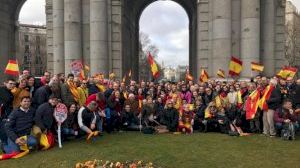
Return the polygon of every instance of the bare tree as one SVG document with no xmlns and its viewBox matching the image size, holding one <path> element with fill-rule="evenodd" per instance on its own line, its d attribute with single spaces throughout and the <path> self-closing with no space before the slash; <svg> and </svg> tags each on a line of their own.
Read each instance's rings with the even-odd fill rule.
<svg viewBox="0 0 300 168">
<path fill-rule="evenodd" d="M 153 58 L 157 58 L 159 51 L 158 47 L 154 44 L 152 42 L 148 35 L 142 32 L 140 32 L 139 37 L 140 48 L 139 61 L 139 70 L 140 80 L 142 80 L 146 81 L 150 80 L 152 75 L 151 76 L 150 66 L 147 60 L 148 53 L 150 52 L 153 57 Z M 157 63 L 159 69 L 161 72 L 161 68 L 159 64 Z M 162 73 L 161 74 L 162 76 Z"/>
<path fill-rule="evenodd" d="M 300 35 L 300 27 L 295 25 L 290 22 L 287 22 L 286 27 L 286 40 L 285 53 L 285 57 L 287 60 L 289 65 L 293 66 L 297 66 L 297 58 L 299 58 L 300 54 L 300 45 L 299 47 L 300 41 L 299 42 Z"/>
</svg>

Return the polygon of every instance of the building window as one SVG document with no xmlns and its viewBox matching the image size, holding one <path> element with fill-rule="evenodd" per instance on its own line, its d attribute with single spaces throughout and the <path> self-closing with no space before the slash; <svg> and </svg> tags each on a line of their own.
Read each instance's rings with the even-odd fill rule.
<svg viewBox="0 0 300 168">
<path fill-rule="evenodd" d="M 29 42 L 29 36 L 28 35 L 24 35 L 24 40 L 25 42 Z"/>
</svg>

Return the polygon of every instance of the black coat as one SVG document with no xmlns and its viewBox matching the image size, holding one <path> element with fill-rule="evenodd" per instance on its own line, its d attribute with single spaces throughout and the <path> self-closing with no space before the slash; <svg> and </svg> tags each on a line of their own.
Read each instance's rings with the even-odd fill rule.
<svg viewBox="0 0 300 168">
<path fill-rule="evenodd" d="M 32 102 L 32 106 L 35 108 L 37 108 L 42 104 L 48 102 L 48 100 L 50 96 L 52 93 L 52 92 L 49 86 L 43 86 L 39 88 L 35 91 Z"/>
<path fill-rule="evenodd" d="M 35 120 L 35 124 L 43 131 L 47 129 L 48 130 L 52 128 L 54 122 L 54 118 L 53 114 L 54 112 L 54 108 L 51 104 L 47 102 L 39 106 L 36 111 Z"/>
<path fill-rule="evenodd" d="M 19 107 L 18 109 L 14 110 L 9 116 L 5 124 L 5 129 L 8 137 L 13 141 L 14 141 L 18 138 L 25 135 L 30 135 L 33 124 L 34 117 L 35 111 L 34 109 L 29 109 L 29 111 L 27 112 L 22 111 Z"/>
<path fill-rule="evenodd" d="M 281 92 L 279 87 L 275 87 L 272 91 L 270 97 L 266 102 L 268 106 L 269 109 L 275 110 L 280 107 L 281 103 Z"/>
<path fill-rule="evenodd" d="M 178 123 L 179 115 L 178 111 L 174 108 L 169 108 L 171 109 L 165 109 L 162 116 L 162 123 L 167 126 L 168 130 L 172 132 L 176 131 Z"/>
<path fill-rule="evenodd" d="M 0 119 L 4 119 L 7 118 L 11 111 L 13 107 L 12 106 L 13 101 L 14 97 L 10 90 L 9 90 L 5 87 L 0 87 L 0 106 L 2 106 L 1 108 L 0 115 Z"/>
</svg>

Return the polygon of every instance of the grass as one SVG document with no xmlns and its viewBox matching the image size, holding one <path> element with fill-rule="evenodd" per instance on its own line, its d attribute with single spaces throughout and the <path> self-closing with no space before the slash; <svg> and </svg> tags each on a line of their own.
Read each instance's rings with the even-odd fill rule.
<svg viewBox="0 0 300 168">
<path fill-rule="evenodd" d="M 33 168 L 58 168 L 63 167 L 72 168 L 78 162 L 82 162 L 88 160 L 98 159 L 118 161 L 135 160 L 139 160 L 150 161 L 162 167 L 173 168 L 181 167 L 185 168 L 214 167 L 268 167 L 272 168 L 279 167 L 299 167 L 300 163 L 299 154 L 300 156 L 300 141 L 284 141 L 278 138 L 270 138 L 257 135 L 246 137 L 231 137 L 226 135 L 210 133 L 204 134 L 200 133 L 196 133 L 192 135 L 174 135 L 170 134 L 154 135 L 146 135 L 135 132 L 126 132 L 115 134 L 106 134 L 102 137 L 99 137 L 96 142 L 88 144 L 83 140 L 76 140 L 64 143 L 62 149 L 55 148 L 48 151 L 31 153 L 23 158 L 14 160 L 0 161 L 0 168 L 15 168 L 20 167 L 24 168 L 28 167 Z"/>
</svg>

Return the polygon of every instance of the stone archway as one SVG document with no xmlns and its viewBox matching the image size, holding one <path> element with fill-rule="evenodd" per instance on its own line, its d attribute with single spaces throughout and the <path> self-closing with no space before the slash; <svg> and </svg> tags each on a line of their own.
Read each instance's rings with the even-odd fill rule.
<svg viewBox="0 0 300 168">
<path fill-rule="evenodd" d="M 123 60 L 122 64 L 123 70 L 123 74 L 127 72 L 131 69 L 135 72 L 139 72 L 138 62 L 139 48 L 139 21 L 142 13 L 146 7 L 157 0 L 140 0 L 136 1 L 128 0 L 124 0 L 123 8 L 122 27 L 122 54 Z M 189 20 L 189 59 L 190 71 L 194 74 L 196 74 L 197 60 L 196 62 L 197 50 L 197 0 L 184 0 L 186 1 L 178 0 L 172 0 L 182 6 L 186 12 L 188 16 Z M 138 79 L 138 73 L 134 73 L 133 76 L 134 79 Z"/>
</svg>

